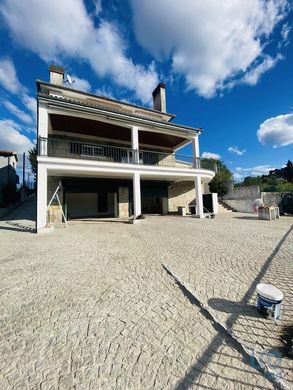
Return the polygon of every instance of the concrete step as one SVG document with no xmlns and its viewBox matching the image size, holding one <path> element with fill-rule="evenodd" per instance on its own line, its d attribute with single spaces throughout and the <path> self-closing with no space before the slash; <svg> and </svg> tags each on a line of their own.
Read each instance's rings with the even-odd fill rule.
<svg viewBox="0 0 293 390">
<path fill-rule="evenodd" d="M 219 210 L 221 209 L 224 213 L 225 211 L 228 212 L 233 212 L 237 211 L 223 201 L 219 201 Z"/>
<path fill-rule="evenodd" d="M 226 208 L 219 204 L 219 205 L 218 209 L 219 213 L 230 213 L 233 211 Z"/>
</svg>

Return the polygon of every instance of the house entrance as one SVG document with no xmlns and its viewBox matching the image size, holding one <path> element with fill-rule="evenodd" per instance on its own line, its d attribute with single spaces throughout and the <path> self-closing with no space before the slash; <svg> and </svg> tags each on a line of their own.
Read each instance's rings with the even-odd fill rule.
<svg viewBox="0 0 293 390">
<path fill-rule="evenodd" d="M 145 214 L 162 214 L 162 198 L 160 197 L 153 196 L 149 197 L 143 197 L 142 200 L 142 213 Z"/>
</svg>

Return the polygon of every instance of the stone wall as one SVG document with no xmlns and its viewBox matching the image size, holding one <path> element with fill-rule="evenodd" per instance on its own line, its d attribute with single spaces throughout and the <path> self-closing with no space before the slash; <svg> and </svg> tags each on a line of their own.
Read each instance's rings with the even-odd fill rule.
<svg viewBox="0 0 293 390">
<path fill-rule="evenodd" d="M 272 192 L 262 192 L 262 198 L 265 205 L 270 205 L 274 206 L 279 207 L 280 204 L 282 200 L 284 193 Z"/>
<path fill-rule="evenodd" d="M 118 214 L 119 218 L 128 218 L 129 216 L 129 191 L 128 187 L 119 187 L 118 194 Z"/>
<path fill-rule="evenodd" d="M 225 195 L 221 198 L 224 200 L 229 199 L 234 199 L 232 200 L 239 199 L 253 199 L 260 198 L 261 193 L 259 185 L 255 185 L 251 186 L 244 186 L 233 188 Z"/>
<path fill-rule="evenodd" d="M 250 198 L 246 199 L 226 199 L 225 198 L 224 203 L 230 206 L 235 210 L 238 212 L 249 213 L 253 213 L 254 211 L 254 204 L 256 200 L 262 200 L 259 198 Z"/>
<path fill-rule="evenodd" d="M 169 212 L 178 212 L 178 207 L 182 206 L 186 208 L 188 212 L 188 206 L 195 203 L 195 186 L 194 182 L 186 181 L 172 183 L 168 189 L 168 208 Z"/>
<path fill-rule="evenodd" d="M 47 213 L 48 223 L 61 223 L 62 221 L 62 214 L 56 198 L 55 198 L 52 204 L 49 208 Z M 52 176 L 48 176 L 47 193 L 47 203 L 48 205 L 53 195 L 56 190 L 60 180 L 60 177 Z M 58 191 L 58 195 L 60 202 L 63 208 L 63 189 L 60 190 L 62 191 Z"/>
</svg>

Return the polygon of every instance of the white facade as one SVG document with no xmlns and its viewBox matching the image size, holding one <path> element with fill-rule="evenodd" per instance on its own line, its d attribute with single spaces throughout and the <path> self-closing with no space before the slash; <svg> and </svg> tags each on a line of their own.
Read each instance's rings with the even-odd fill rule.
<svg viewBox="0 0 293 390">
<path fill-rule="evenodd" d="M 45 227 L 48 222 L 48 183 L 50 178 L 60 179 L 64 183 L 63 205 L 73 197 L 66 197 L 66 192 L 83 191 L 99 191 L 101 214 L 110 198 L 115 201 L 110 210 L 123 210 L 117 203 L 124 205 L 125 212 L 136 218 L 142 214 L 143 208 L 154 210 L 159 205 L 162 214 L 168 212 L 165 187 L 173 182 L 188 181 L 194 183 L 194 195 L 197 204 L 196 215 L 201 218 L 204 216 L 202 193 L 203 184 L 211 180 L 214 175 L 213 170 L 201 168 L 199 157 L 199 137 L 201 130 L 177 125 L 170 122 L 173 116 L 164 112 L 155 111 L 84 93 L 48 83 L 38 82 L 38 145 L 37 208 L 37 230 Z M 192 143 L 193 156 L 180 157 L 180 147 Z M 128 198 L 128 202 L 119 197 L 119 193 Z M 105 191 L 112 196 L 101 196 Z M 117 191 L 123 187 L 125 191 Z"/>
</svg>

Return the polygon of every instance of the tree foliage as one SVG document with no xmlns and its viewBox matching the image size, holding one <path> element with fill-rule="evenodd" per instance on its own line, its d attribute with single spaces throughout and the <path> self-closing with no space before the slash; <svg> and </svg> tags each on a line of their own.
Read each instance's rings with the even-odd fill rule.
<svg viewBox="0 0 293 390">
<path fill-rule="evenodd" d="M 286 166 L 280 169 L 276 169 L 269 172 L 269 176 L 274 176 L 285 179 L 286 180 L 289 182 L 293 182 L 293 165 L 292 161 L 288 160 Z"/>
<path fill-rule="evenodd" d="M 235 187 L 244 186 L 259 185 L 262 192 L 293 192 L 293 164 L 289 159 L 287 163 L 283 168 L 277 169 L 270 171 L 268 175 L 256 176 L 251 176 L 245 177 L 243 181 L 240 183 L 235 184 Z"/>
<path fill-rule="evenodd" d="M 214 163 L 217 169 L 217 172 L 213 179 L 209 182 L 209 188 L 212 193 L 218 193 L 219 196 L 223 196 L 227 193 L 229 189 L 229 185 L 232 179 L 232 173 L 228 168 L 222 161 L 218 160 L 213 160 Z"/>
</svg>

